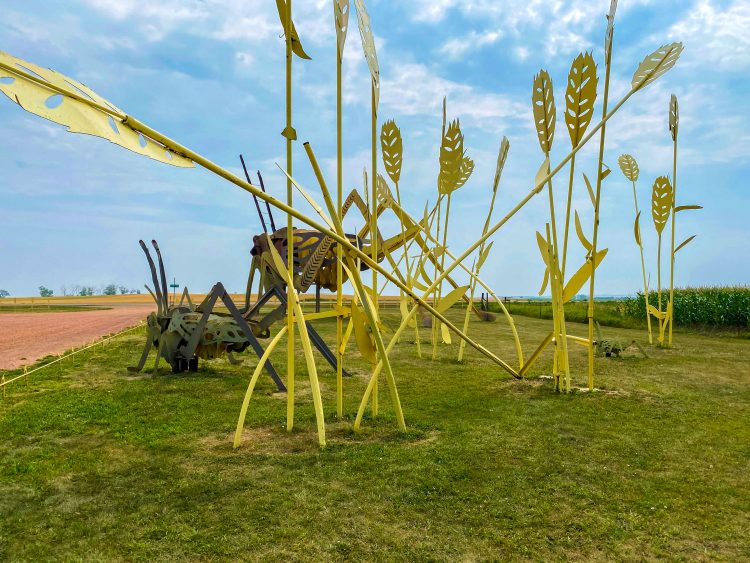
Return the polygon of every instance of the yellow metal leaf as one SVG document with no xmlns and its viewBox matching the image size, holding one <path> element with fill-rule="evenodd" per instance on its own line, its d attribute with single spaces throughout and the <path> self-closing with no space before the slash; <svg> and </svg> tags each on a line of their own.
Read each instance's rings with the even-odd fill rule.
<svg viewBox="0 0 750 563">
<path fill-rule="evenodd" d="M 382 156 L 384 166 L 391 180 L 396 184 L 399 182 L 402 166 L 403 146 L 401 133 L 394 120 L 389 120 L 382 125 L 380 138 L 381 142 Z"/>
<path fill-rule="evenodd" d="M 462 161 L 460 175 L 458 182 L 454 190 L 462 187 L 466 183 L 473 172 L 475 166 L 474 161 L 470 158 L 465 155 Z"/>
<path fill-rule="evenodd" d="M 586 187 L 590 197 L 591 202 L 593 207 L 596 207 L 596 198 L 590 182 L 586 174 L 584 173 L 583 172 L 583 176 Z"/>
<path fill-rule="evenodd" d="M 441 324 L 440 326 L 441 330 L 441 334 L 442 340 L 443 343 L 448 345 L 452 344 L 452 340 L 451 336 L 450 331 L 446 325 L 445 324 Z"/>
<path fill-rule="evenodd" d="M 484 248 L 480 254 L 478 261 L 477 260 L 475 271 L 478 272 L 481 268 L 485 262 L 488 257 L 492 247 L 495 241 L 492 241 Z"/>
<path fill-rule="evenodd" d="M 665 176 L 660 176 L 655 181 L 652 190 L 652 216 L 655 228 L 658 234 L 662 233 L 669 219 L 673 200 L 673 190 L 669 178 Z"/>
<path fill-rule="evenodd" d="M 642 243 L 641 232 L 639 223 L 639 219 L 641 212 L 640 210 L 636 216 L 634 224 L 634 234 L 636 242 L 638 246 L 642 247 Z"/>
<path fill-rule="evenodd" d="M 464 137 L 461 131 L 459 119 L 457 119 L 450 123 L 443 137 L 440 150 L 440 157 L 439 192 L 446 195 L 461 187 L 468 179 L 474 167 L 473 161 L 464 155 Z"/>
<path fill-rule="evenodd" d="M 606 17 L 607 19 L 607 26 L 605 34 L 605 58 L 608 62 L 610 60 L 612 43 L 614 27 L 614 21 L 617 4 L 617 0 L 611 0 L 610 9 Z"/>
<path fill-rule="evenodd" d="M 52 70 L 43 68 L 0 51 L 0 91 L 27 111 L 59 124 L 67 126 L 69 132 L 85 134 L 100 137 L 134 152 L 164 163 L 180 167 L 193 167 L 192 161 L 169 150 L 160 143 L 133 130 L 126 122 L 126 114 L 80 82 Z"/>
<path fill-rule="evenodd" d="M 583 232 L 579 216 L 576 209 L 575 214 L 575 226 L 576 232 L 580 241 L 584 247 L 588 251 L 586 252 L 591 252 L 594 246 L 588 241 Z"/>
<path fill-rule="evenodd" d="M 348 28 L 348 24 L 350 11 L 350 4 L 349 0 L 333 0 L 334 10 L 334 14 L 337 38 L 337 43 L 339 56 L 340 58 L 343 54 Z"/>
<path fill-rule="evenodd" d="M 597 252 L 594 260 L 587 260 L 585 264 L 569 279 L 563 291 L 563 302 L 566 303 L 576 296 L 576 295 L 586 282 L 591 276 L 593 269 L 597 268 L 608 252 L 608 249 L 604 249 L 598 252 Z"/>
<path fill-rule="evenodd" d="M 596 99 L 598 82 L 596 65 L 591 53 L 581 53 L 574 59 L 569 72 L 565 97 L 566 101 L 565 119 L 573 148 L 578 145 L 591 121 L 593 115 L 594 105 Z"/>
<path fill-rule="evenodd" d="M 538 192 L 542 190 L 545 184 L 544 180 L 549 175 L 550 171 L 550 158 L 547 156 L 539 168 L 535 176 L 535 191 Z"/>
<path fill-rule="evenodd" d="M 300 58 L 310 60 L 310 58 L 304 50 L 302 46 L 293 21 L 291 23 L 291 46 L 292 52 Z M 288 5 L 286 0 L 276 0 L 277 8 L 285 35 L 287 34 L 287 22 L 289 21 L 288 14 Z"/>
<path fill-rule="evenodd" d="M 675 209 L 675 212 L 678 212 L 686 210 L 698 210 L 703 209 L 703 207 L 699 205 L 685 205 L 681 206 L 677 206 Z"/>
<path fill-rule="evenodd" d="M 454 289 L 444 297 L 441 298 L 436 308 L 440 313 L 444 313 L 449 309 L 459 300 L 460 300 L 469 288 L 468 284 L 467 286 L 460 286 Z"/>
<path fill-rule="evenodd" d="M 675 142 L 677 140 L 679 124 L 679 109 L 677 97 L 673 93 L 670 98 L 669 115 L 669 129 L 672 137 Z"/>
<path fill-rule="evenodd" d="M 376 364 L 376 347 L 372 336 L 366 325 L 366 318 L 355 297 L 352 301 L 351 312 L 351 319 L 354 327 L 355 339 L 359 349 L 363 357 L 372 364 Z"/>
<path fill-rule="evenodd" d="M 501 175 L 504 168 L 509 150 L 510 145 L 508 139 L 504 136 L 501 142 L 500 148 L 498 154 L 496 169 L 493 185 L 493 193 L 497 191 L 499 184 Z"/>
<path fill-rule="evenodd" d="M 543 295 L 546 289 L 549 282 L 550 276 L 550 274 L 549 267 L 546 267 L 544 275 L 543 282 L 538 294 L 539 296 Z"/>
<path fill-rule="evenodd" d="M 432 285 L 432 280 L 428 274 L 427 273 L 424 266 L 424 261 L 420 259 L 419 265 L 418 263 L 419 272 L 422 276 L 423 280 L 430 286 Z"/>
<path fill-rule="evenodd" d="M 618 163 L 623 174 L 630 182 L 637 182 L 639 175 L 639 167 L 635 158 L 628 154 L 623 154 L 618 159 Z"/>
<path fill-rule="evenodd" d="M 377 196 L 380 203 L 386 207 L 391 207 L 394 202 L 393 196 L 384 178 L 381 174 L 378 174 L 377 189 Z"/>
<path fill-rule="evenodd" d="M 533 84 L 532 100 L 535 128 L 538 134 L 538 140 L 543 153 L 548 154 L 551 150 L 554 137 L 556 118 L 556 111 L 553 91 L 552 82 L 546 70 L 542 70 L 534 77 Z"/>
<path fill-rule="evenodd" d="M 363 51 L 370 71 L 372 83 L 375 90 L 375 107 L 377 108 L 379 101 L 380 79 L 379 68 L 374 39 L 371 26 L 371 21 L 363 0 L 355 0 L 358 24 L 362 43 Z"/>
<path fill-rule="evenodd" d="M 415 278 L 411 280 L 412 285 L 417 289 L 418 289 L 423 292 L 426 292 L 429 288 L 428 286 L 424 285 L 421 283 Z"/>
<path fill-rule="evenodd" d="M 406 319 L 409 314 L 409 300 L 405 295 L 401 295 L 399 302 L 399 306 L 402 319 Z M 408 324 L 412 328 L 416 325 L 412 317 Z"/>
<path fill-rule="evenodd" d="M 637 91 L 654 81 L 667 72 L 674 66 L 683 50 L 683 43 L 676 42 L 662 46 L 652 53 L 647 56 L 640 64 L 634 74 L 631 83 L 633 91 Z"/>
<path fill-rule="evenodd" d="M 654 306 L 649 304 L 648 306 L 648 310 L 650 314 L 660 320 L 664 320 L 666 318 L 666 314 L 661 312 L 655 307 Z"/>
<path fill-rule="evenodd" d="M 611 169 L 606 164 L 602 162 L 601 179 L 603 180 L 607 178 L 611 172 Z"/>
<path fill-rule="evenodd" d="M 549 267 L 549 246 L 546 240 L 542 235 L 542 234 L 537 231 L 536 236 L 539 249 L 543 259 L 544 263 Z"/>
<path fill-rule="evenodd" d="M 692 240 L 696 238 L 695 234 L 684 241 L 675 249 L 674 253 L 678 252 L 681 249 L 691 242 Z"/>
<path fill-rule="evenodd" d="M 431 253 L 435 260 L 439 260 L 442 257 L 446 250 L 446 247 L 445 247 L 441 245 L 436 245 L 431 251 Z"/>
</svg>

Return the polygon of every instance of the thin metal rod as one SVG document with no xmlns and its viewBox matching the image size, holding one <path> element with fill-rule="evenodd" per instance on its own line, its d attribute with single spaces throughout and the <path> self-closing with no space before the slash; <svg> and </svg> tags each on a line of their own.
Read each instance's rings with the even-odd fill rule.
<svg viewBox="0 0 750 563">
<path fill-rule="evenodd" d="M 257 212 L 263 228 L 264 233 L 268 233 L 267 227 L 263 216 L 261 211 L 260 206 L 258 199 L 256 195 L 252 194 L 253 199 L 256 207 Z M 248 183 L 250 183 L 250 179 L 244 159 L 240 153 L 240 158 L 244 173 Z"/>
<path fill-rule="evenodd" d="M 599 212 L 600 208 L 603 160 L 606 132 L 606 120 L 601 127 L 599 151 L 597 169 L 597 184 L 595 198 L 594 221 L 592 243 L 592 250 L 590 256 L 592 267 L 589 283 L 588 322 L 588 336 L 589 340 L 588 359 L 588 382 L 589 390 L 593 392 L 594 386 L 594 306 L 597 244 L 598 240 Z M 609 42 L 609 47 L 606 52 L 605 64 L 606 68 L 603 100 L 602 105 L 602 115 L 606 117 L 608 102 L 611 66 L 611 60 L 614 37 L 613 30 Z"/>
<path fill-rule="evenodd" d="M 271 225 L 272 230 L 274 233 L 277 229 L 275 224 L 271 207 L 268 200 L 265 200 L 267 211 Z M 265 188 L 263 179 L 260 171 L 258 169 L 257 174 L 261 190 L 265 193 L 267 192 Z M 248 181 L 249 185 L 252 183 Z"/>
</svg>

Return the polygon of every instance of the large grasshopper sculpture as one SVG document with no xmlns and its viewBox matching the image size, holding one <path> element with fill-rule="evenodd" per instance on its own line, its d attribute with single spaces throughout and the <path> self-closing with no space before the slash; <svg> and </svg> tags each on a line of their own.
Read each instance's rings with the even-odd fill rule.
<svg viewBox="0 0 750 563">
<path fill-rule="evenodd" d="M 147 340 L 137 365 L 128 369 L 137 372 L 142 370 L 152 347 L 156 347 L 155 374 L 162 357 L 170 364 L 174 373 L 197 371 L 199 359 L 209 360 L 225 356 L 234 364 L 242 363 L 233 356 L 251 347 L 260 358 L 265 351 L 258 339 L 269 339 L 271 326 L 286 316 L 286 281 L 272 259 L 271 244 L 283 258 L 288 243 L 286 229 L 276 229 L 270 206 L 267 212 L 273 232 L 254 236 L 251 263 L 244 308 L 238 309 L 221 283 L 217 283 L 199 305 L 194 305 L 186 288 L 179 303 L 169 304 L 166 273 L 160 249 L 156 241 L 151 241 L 158 261 L 158 268 L 144 241 L 139 241 L 149 264 L 154 290 L 146 286 L 158 309 L 147 317 Z M 346 278 L 339 280 L 336 274 L 336 241 L 321 232 L 309 229 L 293 229 L 294 290 L 306 293 L 312 285 L 334 291 Z M 362 212 L 366 225 L 359 234 L 346 234 L 351 244 L 367 252 L 372 242 L 364 237 L 369 228 L 369 210 L 357 191 L 353 189 L 344 205 L 344 215 L 354 204 Z M 309 321 L 305 323 L 311 342 L 335 371 L 337 358 Z M 412 239 L 417 229 L 415 225 L 405 237 L 399 235 L 384 241 L 378 231 L 379 249 L 378 262 L 382 261 L 385 255 Z M 281 392 L 287 390 L 269 360 L 264 367 Z M 258 275 L 257 300 L 251 303 L 256 275 Z M 256 198 L 255 202 L 265 231 L 267 225 Z M 277 305 L 269 313 L 265 308 L 273 299 Z M 214 309 L 221 302 L 228 312 L 218 312 Z M 364 263 L 360 270 L 369 269 Z M 259 172 L 260 185 L 264 185 Z"/>
</svg>

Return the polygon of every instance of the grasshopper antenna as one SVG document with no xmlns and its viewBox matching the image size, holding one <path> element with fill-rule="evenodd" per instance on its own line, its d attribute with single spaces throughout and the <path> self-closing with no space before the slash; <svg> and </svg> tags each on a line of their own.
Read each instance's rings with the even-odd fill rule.
<svg viewBox="0 0 750 563">
<path fill-rule="evenodd" d="M 152 244 L 156 252 L 158 260 L 159 270 L 161 278 L 162 285 L 163 301 L 164 310 L 166 315 L 169 308 L 168 299 L 169 301 L 168 290 L 168 286 L 167 284 L 165 270 L 160 250 L 156 240 L 151 240 Z"/>
<path fill-rule="evenodd" d="M 272 213 L 271 208 L 268 202 L 266 202 L 266 205 L 271 224 L 273 232 L 277 231 L 274 221 Z M 262 191 L 266 193 L 263 180 L 260 171 L 257 171 L 257 173 Z"/>
<path fill-rule="evenodd" d="M 259 216 L 264 232 L 268 233 L 267 227 L 263 216 L 261 210 L 257 197 L 254 193 L 252 196 L 254 200 L 257 212 Z M 251 180 L 248 173 L 243 156 L 240 154 L 240 158 L 244 172 L 246 178 L 248 183 L 252 184 Z"/>
<path fill-rule="evenodd" d="M 144 241 L 140 239 L 139 243 L 146 256 L 152 277 L 156 294 L 154 298 L 157 306 L 157 314 L 160 316 L 164 315 L 162 294 L 157 274 L 155 265 L 148 249 Z M 148 292 L 151 292 L 150 288 Z"/>
</svg>

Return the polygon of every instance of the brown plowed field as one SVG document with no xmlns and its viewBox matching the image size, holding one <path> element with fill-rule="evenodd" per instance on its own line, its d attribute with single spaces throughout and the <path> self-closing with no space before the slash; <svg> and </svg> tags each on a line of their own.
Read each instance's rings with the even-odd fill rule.
<svg viewBox="0 0 750 563">
<path fill-rule="evenodd" d="M 0 315 L 0 370 L 14 369 L 34 362 L 48 355 L 56 355 L 72 348 L 83 346 L 105 335 L 117 332 L 143 321 L 153 308 L 153 304 L 129 304 L 116 306 L 111 309 L 74 312 L 61 312 L 7 313 Z"/>
</svg>

